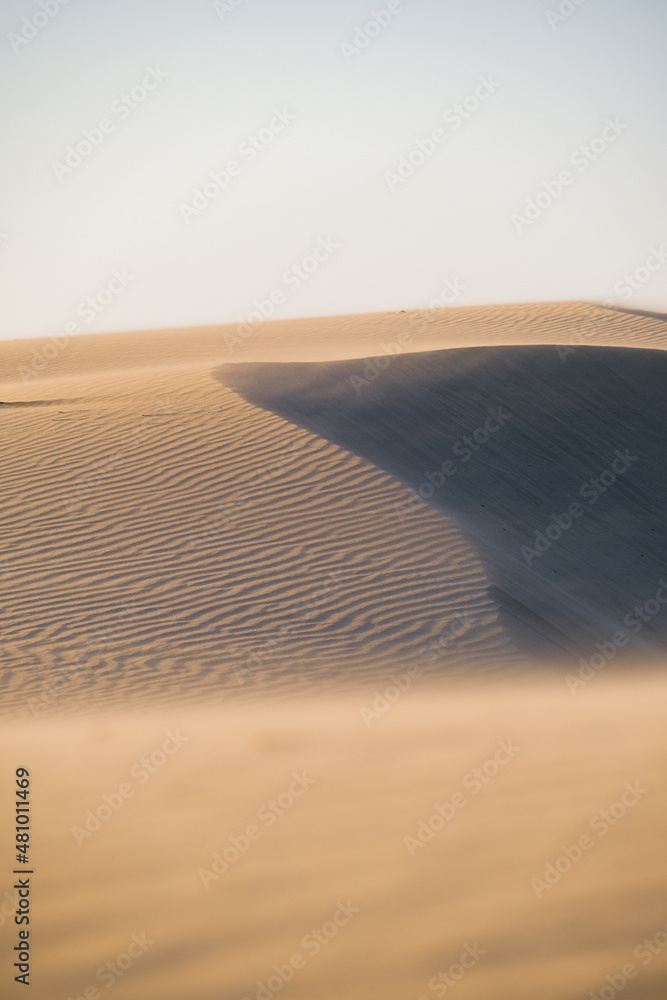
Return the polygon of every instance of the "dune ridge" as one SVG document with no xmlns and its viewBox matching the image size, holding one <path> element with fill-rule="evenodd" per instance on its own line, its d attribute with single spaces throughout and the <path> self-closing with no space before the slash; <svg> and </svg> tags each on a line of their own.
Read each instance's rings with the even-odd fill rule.
<svg viewBox="0 0 667 1000">
<path fill-rule="evenodd" d="M 663 348 L 667 346 L 666 316 L 583 301 L 484 305 L 279 320 L 247 324 L 240 323 L 215 326 L 68 336 L 56 332 L 50 337 L 5 341 L 0 345 L 3 362 L 0 384 L 8 399 L 24 397 L 26 386 L 68 376 L 129 371 L 139 368 L 201 367 L 213 363 L 244 361 L 324 361 L 377 356 L 400 348 L 411 352 L 456 347 L 545 344 Z"/>
<path fill-rule="evenodd" d="M 594 344 L 636 345 L 639 364 L 665 345 L 665 322 L 580 302 L 480 307 L 259 324 L 242 346 L 231 349 L 224 336 L 236 327 L 74 337 L 25 384 L 18 373 L 49 341 L 2 343 L 0 452 L 4 712 L 40 714 L 124 703 L 125 697 L 154 700 L 255 697 L 258 692 L 390 678 L 416 662 L 432 675 L 464 669 L 526 668 L 535 638 L 534 619 L 520 623 L 532 601 L 493 576 L 479 536 L 463 534 L 458 512 L 416 505 L 399 469 L 380 468 L 372 456 L 351 455 L 347 441 L 338 444 L 244 400 L 218 380 L 221 364 L 230 378 L 240 378 L 243 364 L 283 362 L 306 373 L 293 359 L 331 365 L 342 355 L 362 376 L 366 357 L 393 358 L 391 373 L 428 350 L 493 352 L 508 344 L 560 344 L 543 350 L 562 373 L 577 372 Z M 499 448 L 511 430 L 504 426 L 494 438 Z M 587 645 L 591 632 L 569 636 Z M 543 631 L 549 616 L 536 606 Z M 658 622 L 638 638 L 651 638 Z"/>
</svg>

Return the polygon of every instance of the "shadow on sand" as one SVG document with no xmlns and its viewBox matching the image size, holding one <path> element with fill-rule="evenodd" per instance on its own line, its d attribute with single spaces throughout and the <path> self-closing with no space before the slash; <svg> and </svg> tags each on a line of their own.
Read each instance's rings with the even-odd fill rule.
<svg viewBox="0 0 667 1000">
<path fill-rule="evenodd" d="M 477 550 L 486 567 L 503 622 L 517 645 L 533 655 L 543 653 L 620 659 L 629 652 L 664 653 L 667 642 L 667 588 L 667 524 L 659 512 L 667 491 L 665 391 L 667 387 L 667 357 L 663 351 L 595 347 L 507 346 L 437 351 L 331 363 L 248 363 L 224 366 L 216 376 L 249 402 L 329 440 L 385 470 L 416 492 L 396 521 L 424 501 L 450 515 Z"/>
</svg>

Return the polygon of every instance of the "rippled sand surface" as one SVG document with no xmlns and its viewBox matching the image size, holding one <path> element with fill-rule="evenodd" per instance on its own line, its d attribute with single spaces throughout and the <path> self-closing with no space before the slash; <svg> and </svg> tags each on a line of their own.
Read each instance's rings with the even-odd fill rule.
<svg viewBox="0 0 667 1000">
<path fill-rule="evenodd" d="M 0 908 L 4 997 L 28 993 L 13 981 L 13 770 L 29 767 L 32 785 L 31 997 L 37 1000 L 268 1000 L 272 997 L 413 1000 L 454 995 L 462 1000 L 664 1000 L 667 985 L 664 610 L 656 596 L 664 568 L 662 352 L 667 344 L 664 318 L 578 303 L 555 303 L 266 323 L 240 342 L 234 327 L 73 338 L 56 350 L 46 342 L 3 343 L 0 406 L 1 663 Z M 608 498 L 611 518 L 591 517 L 529 568 L 519 564 L 520 540 L 548 521 L 621 433 L 639 436 L 642 462 Z M 414 498 L 431 459 L 474 428 L 483 394 L 504 391 L 517 416 L 516 430 L 496 435 L 456 495 Z M 447 421 L 423 404 L 423 389 L 439 372 L 448 397 Z M 348 378 L 340 393 L 340 364 L 353 365 L 373 387 L 358 398 Z M 354 416 L 363 447 L 330 423 L 339 407 Z M 415 410 L 394 398 L 390 380 L 403 371 L 402 388 L 422 400 Z M 313 395 L 313 370 L 326 374 L 326 392 Z M 415 449 L 393 448 L 408 429 Z M 554 478 L 545 477 L 545 456 L 554 453 Z M 536 634 L 552 643 L 540 653 Z"/>
<path fill-rule="evenodd" d="M 508 629 L 506 587 L 497 588 L 465 512 L 413 502 L 412 479 L 373 461 L 374 449 L 360 454 L 246 400 L 220 381 L 222 365 L 231 373 L 240 362 L 332 361 L 354 357 L 363 377 L 365 356 L 401 353 L 399 367 L 426 351 L 474 347 L 494 358 L 513 344 L 544 345 L 570 392 L 581 368 L 582 348 L 633 347 L 651 372 L 651 353 L 667 343 L 664 320 L 580 303 L 480 307 L 260 324 L 242 339 L 235 327 L 76 337 L 57 348 L 48 341 L 19 341 L 0 344 L 3 370 L 0 386 L 0 507 L 3 713 L 36 716 L 76 707 L 80 712 L 113 705 L 254 697 L 258 691 L 285 693 L 391 675 L 410 663 L 429 664 L 433 676 L 473 665 L 480 671 L 514 668 L 527 654 L 513 615 Z M 554 509 L 548 481 L 526 517 L 520 476 L 512 475 L 521 516 L 505 509 L 504 516 L 529 528 L 547 528 Z M 472 484 L 480 495 L 493 490 L 494 471 L 503 454 L 496 447 L 477 456 Z M 510 386 L 528 426 L 545 399 L 527 371 L 523 399 L 520 379 Z M 442 426 L 442 447 L 449 456 L 456 426 Z M 517 461 L 517 439 L 508 428 L 506 458 Z M 554 409 L 547 433 L 558 439 L 563 421 Z M 649 570 L 642 600 L 652 597 L 659 582 Z M 370 390 L 354 400 L 370 398 L 384 383 L 378 375 Z M 438 643 L 436 658 L 423 651 Z M 471 514 L 476 497 L 464 497 Z M 423 421 L 414 434 L 430 433 Z M 551 557 L 532 564 L 541 571 Z M 600 406 L 591 383 L 591 404 Z M 577 413 L 576 432 L 585 435 Z M 606 386 L 604 364 L 597 373 Z M 518 594 L 525 609 L 525 585 Z"/>
</svg>

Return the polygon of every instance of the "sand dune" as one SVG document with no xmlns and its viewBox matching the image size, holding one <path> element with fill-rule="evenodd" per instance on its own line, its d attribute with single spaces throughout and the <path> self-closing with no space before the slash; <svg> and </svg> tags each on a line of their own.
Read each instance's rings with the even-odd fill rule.
<svg viewBox="0 0 667 1000">
<path fill-rule="evenodd" d="M 333 683 L 364 672 L 388 672 L 423 659 L 419 650 L 465 616 L 446 650 L 463 662 L 491 663 L 513 651 L 498 627 L 483 568 L 454 526 L 426 509 L 399 535 L 396 508 L 407 492 L 385 474 L 337 448 L 241 402 L 204 372 L 177 369 L 166 374 L 107 376 L 82 389 L 71 380 L 67 387 L 81 402 L 3 412 L 1 422 L 6 439 L 22 444 L 3 449 L 0 468 L 4 497 L 2 508 L 5 712 L 41 712 L 145 698 L 150 701 L 255 695 L 266 683 L 291 690 L 310 682 Z M 443 645 L 438 666 L 446 666 Z"/>
<path fill-rule="evenodd" d="M 660 590 L 667 605 L 667 584 L 660 583 L 667 566 L 667 530 L 659 510 L 667 491 L 665 386 L 667 382 L 667 359 L 664 352 L 579 346 L 570 355 L 555 347 L 529 346 L 423 352 L 354 362 L 235 365 L 221 369 L 221 378 L 251 402 L 263 406 L 382 467 L 416 491 L 405 517 L 425 500 L 452 517 L 479 553 L 494 584 L 493 594 L 502 606 L 518 646 L 548 644 L 587 657 L 624 627 L 628 638 L 618 652 L 644 650 L 665 653 L 667 616 L 633 617 L 633 607 L 642 606 Z M 635 624 L 623 626 L 627 614 Z"/>
<path fill-rule="evenodd" d="M 31 768 L 34 793 L 35 1000 L 112 994 L 120 1000 L 268 1000 L 266 996 L 404 1000 L 455 994 L 463 1000 L 604 998 L 628 962 L 637 970 L 624 996 L 662 1000 L 665 982 L 664 741 L 663 675 L 621 662 L 628 652 L 645 661 L 663 649 L 666 618 L 656 594 L 665 566 L 665 530 L 654 512 L 664 495 L 664 318 L 579 303 L 556 303 L 266 323 L 241 335 L 236 326 L 1 344 L 0 435 L 3 726 L 0 749 L 6 775 L 19 764 Z M 584 511 L 544 553 L 522 565 L 522 550 L 578 497 Z M 627 448 L 637 456 L 592 505 L 578 491 Z M 11 788 L 5 781 L 0 806 L 2 872 L 11 872 Z M 571 684 L 577 661 L 600 641 L 613 649 L 585 683 Z M 0 882 L 0 926 L 11 931 L 12 887 L 6 874 Z M 647 617 L 636 631 L 623 620 L 635 600 Z M 296 955 L 303 960 L 285 985 L 272 980 Z M 570 655 L 566 672 L 550 669 L 553 650 Z M 295 774 L 315 781 L 296 796 Z M 460 980 L 461 956 L 478 956 Z"/>
<path fill-rule="evenodd" d="M 2 399 L 26 398 L 26 385 L 39 384 L 68 375 L 120 372 L 137 368 L 206 367 L 212 362 L 261 361 L 324 361 L 375 356 L 397 347 L 401 337 L 404 350 L 417 351 L 456 347 L 544 344 L 665 348 L 667 339 L 664 315 L 580 302 L 559 302 L 474 306 L 271 321 L 254 324 L 234 324 L 198 328 L 143 331 L 105 335 L 88 334 L 3 342 Z"/>
<path fill-rule="evenodd" d="M 239 348 L 230 342 L 236 328 L 71 338 L 42 369 L 29 366 L 49 354 L 47 342 L 12 342 L 1 345 L 5 362 L 0 427 L 4 446 L 0 455 L 5 711 L 38 714 L 147 697 L 150 701 L 257 695 L 258 690 L 345 683 L 362 673 L 388 677 L 416 662 L 433 675 L 474 665 L 479 670 L 522 665 L 542 634 L 577 653 L 607 634 L 629 600 L 651 600 L 661 577 L 662 529 L 651 514 L 641 526 L 641 507 L 655 498 L 663 474 L 650 458 L 663 417 L 658 385 L 661 356 L 646 348 L 665 345 L 665 322 L 581 303 L 459 309 L 259 325 Z M 415 503 L 407 486 L 422 485 L 373 446 L 353 456 L 346 435 L 332 441 L 331 427 L 300 429 L 292 421 L 247 403 L 218 380 L 240 380 L 245 356 L 256 358 L 255 376 L 278 378 L 278 369 L 261 366 L 282 358 L 284 375 L 312 378 L 313 368 L 288 365 L 293 357 L 319 359 L 326 374 L 340 355 L 360 358 L 339 369 L 364 375 L 366 354 L 401 350 L 386 373 L 357 395 L 348 382 L 336 405 L 368 406 L 411 365 L 430 365 L 425 349 L 441 348 L 456 374 L 451 429 L 424 444 L 416 475 L 429 470 L 456 429 L 473 429 L 496 397 L 517 411 L 478 455 L 434 499 L 441 509 Z M 604 469 L 616 450 L 633 444 L 645 457 L 587 517 L 588 542 L 598 513 L 613 509 L 620 522 L 592 542 L 593 582 L 576 580 L 582 523 L 531 566 L 530 593 L 518 581 L 516 548 L 560 514 L 585 478 Z M 606 543 L 615 533 L 652 529 L 645 551 L 626 537 L 614 557 L 631 581 L 605 578 Z M 623 428 L 632 379 L 614 370 L 614 358 L 648 386 Z M 591 343 L 642 346 L 634 352 L 607 352 L 604 373 L 597 368 Z M 497 535 L 505 503 L 518 504 L 511 544 Z M 660 622 L 652 620 L 632 640 L 646 652 L 662 635 Z M 565 422 L 577 460 L 548 444 Z M 504 355 L 501 345 L 546 343 L 564 346 L 564 356 L 551 347 Z M 512 476 L 525 475 L 536 507 L 528 511 L 526 491 L 513 492 Z M 480 516 L 479 494 L 488 488 L 500 462 L 490 507 Z M 570 471 L 552 488 L 548 456 Z M 567 593 L 557 594 L 547 578 L 555 568 Z M 656 421 L 639 444 L 648 417 L 651 390 Z M 553 416 L 533 412 L 541 393 Z M 479 401 L 458 405 L 480 383 Z M 264 377 L 261 404 L 274 405 Z M 600 397 L 591 392 L 587 377 L 600 379 Z M 636 507 L 622 506 L 637 483 Z M 620 377 L 618 403 L 609 395 Z"/>
</svg>

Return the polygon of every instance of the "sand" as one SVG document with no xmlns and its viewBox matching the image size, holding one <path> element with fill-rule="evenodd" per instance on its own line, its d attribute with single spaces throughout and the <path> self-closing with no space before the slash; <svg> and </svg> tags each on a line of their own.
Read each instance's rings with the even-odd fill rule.
<svg viewBox="0 0 667 1000">
<path fill-rule="evenodd" d="M 414 508 L 426 501 L 452 517 L 486 567 L 509 630 L 519 648 L 538 652 L 544 647 L 587 659 L 614 636 L 626 616 L 652 599 L 660 588 L 666 604 L 667 531 L 660 510 L 667 488 L 664 448 L 667 432 L 664 393 L 667 382 L 667 356 L 660 350 L 579 346 L 569 356 L 562 347 L 532 346 L 440 350 L 367 359 L 363 362 L 244 364 L 221 368 L 220 377 L 251 402 L 269 409 L 384 468 L 414 491 L 401 523 L 408 521 Z M 626 626 L 625 655 L 636 649 L 662 654 L 667 646 L 667 617 L 657 615 Z"/>
<path fill-rule="evenodd" d="M 460 998 L 588 998 L 630 961 L 639 970 L 625 996 L 656 1000 L 664 994 L 665 951 L 644 962 L 633 950 L 664 930 L 662 655 L 667 618 L 656 596 L 665 567 L 663 427 L 664 317 L 582 303 L 552 303 L 265 323 L 251 330 L 227 327 L 4 343 L 0 392 L 3 657 L 0 747 L 6 775 L 21 764 L 34 771 L 36 999 L 83 996 L 104 964 L 127 952 L 133 934 L 154 941 L 113 985 L 114 997 L 244 1000 L 298 952 L 306 962 L 277 993 L 286 997 L 425 997 L 445 995 L 433 980 L 477 945 L 485 952 L 454 988 Z M 261 836 L 206 889 L 200 873 L 255 821 Z M 412 857 L 405 840 L 462 789 L 467 801 Z M 257 813 L 305 771 L 316 782 L 270 827 Z M 532 883 L 586 834 L 593 844 L 557 883 L 538 894 Z M 638 455 L 592 505 L 580 493 L 581 486 L 610 467 L 617 449 Z M 522 747 L 476 795 L 463 779 L 497 753 L 500 740 Z M 521 552 L 578 498 L 584 510 L 538 558 Z M 129 779 L 133 792 L 90 838 L 72 833 Z M 646 789 L 603 836 L 590 823 L 636 784 Z M 360 908 L 315 955 L 304 937 L 342 914 L 339 905 Z M 498 425 L 468 461 L 453 447 L 484 424 L 494 406 Z M 136 762 L 157 753 L 159 764 L 143 785 Z M 442 486 L 425 478 L 448 461 L 458 465 Z M 178 732 L 188 737 L 173 755 L 159 749 Z"/>
<path fill-rule="evenodd" d="M 430 685 L 421 679 L 368 726 L 361 713 L 375 702 L 372 688 L 354 695 L 219 708 L 119 714 L 3 727 L 0 743 L 3 760 L 31 764 L 35 806 L 34 893 L 35 998 L 78 997 L 92 984 L 106 997 L 105 965 L 126 953 L 134 934 L 153 942 L 113 986 L 113 995 L 126 1000 L 255 1000 L 260 986 L 299 953 L 305 961 L 279 995 L 296 998 L 433 998 L 428 982 L 457 963 L 466 946 L 485 951 L 451 993 L 466 1000 L 588 998 L 629 962 L 639 971 L 624 996 L 661 1000 L 667 978 L 667 948 L 659 948 L 648 964 L 641 943 L 665 931 L 667 875 L 664 850 L 665 682 L 661 675 L 600 676 L 574 697 L 557 678 Z M 9 782 L 2 783 L 2 872 L 10 871 Z M 332 935 L 332 919 L 347 901 L 357 912 Z M 450 819 L 439 821 L 437 805 L 445 811 L 458 793 L 466 799 Z M 5 874 L 0 890 L 5 915 L 12 913 L 10 880 Z M 435 826 L 431 839 L 415 848 L 421 821 Z M 160 750 L 169 732 L 182 744 L 170 756 Z M 492 762 L 503 742 L 513 753 Z M 324 945 L 311 935 L 324 926 Z"/>
<path fill-rule="evenodd" d="M 237 346 L 237 327 L 70 338 L 60 349 L 45 341 L 3 343 L 1 513 L 3 539 L 4 713 L 27 714 L 125 704 L 129 696 L 154 702 L 253 695 L 357 681 L 360 675 L 389 675 L 413 662 L 430 667 L 434 676 L 463 669 L 523 669 L 539 635 L 550 615 L 575 655 L 609 634 L 611 596 L 606 585 L 602 602 L 586 592 L 584 621 L 565 596 L 552 612 L 553 588 L 543 597 L 510 586 L 482 543 L 498 552 L 497 539 L 473 537 L 483 524 L 463 490 L 454 509 L 438 490 L 432 504 L 410 504 L 414 482 L 372 450 L 355 456 L 348 447 L 247 402 L 226 385 L 250 358 L 262 364 L 300 359 L 335 365 L 336 359 L 399 349 L 387 376 L 428 350 L 493 348 L 491 373 L 509 345 L 559 344 L 572 351 L 562 359 L 555 347 L 546 349 L 552 371 L 571 395 L 562 402 L 570 433 L 586 438 L 586 402 L 573 401 L 589 352 L 623 344 L 645 357 L 648 377 L 654 356 L 644 351 L 664 347 L 666 324 L 659 319 L 583 304 L 505 306 L 260 324 Z M 523 410 L 464 471 L 477 503 L 503 454 L 515 463 L 502 473 L 525 471 L 514 452 L 519 425 L 530 425 L 543 384 L 526 384 L 529 400 L 520 399 L 523 372 L 518 367 L 507 390 Z M 572 492 L 554 470 L 535 485 L 541 504 L 515 531 L 512 546 L 545 530 Z M 652 564 L 643 584 L 634 557 L 632 599 L 651 600 L 662 572 Z M 594 442 L 605 462 L 629 442 L 610 428 L 603 442 Z M 652 468 L 645 460 L 610 495 L 616 498 Z M 554 551 L 569 555 L 582 539 L 580 522 Z M 584 455 L 572 489 L 601 469 Z M 552 561 L 550 553 L 532 562 L 533 576 L 543 578 Z M 635 429 L 644 427 L 654 397 L 642 399 Z M 545 414 L 543 433 L 559 434 L 558 416 Z M 388 382 L 378 379 L 358 399 L 367 401 Z M 590 399 L 592 422 L 609 399 Z M 531 462 L 541 455 L 537 439 L 523 452 Z M 511 498 L 523 518 L 525 498 L 519 488 Z M 21 377 L 38 358 L 43 364 L 26 383 Z M 610 381 L 598 365 L 594 373 L 602 387 Z M 601 537 L 594 554 L 598 564 L 606 542 Z M 597 564 L 593 587 L 608 572 Z M 628 527 L 639 527 L 644 503 Z"/>
</svg>

